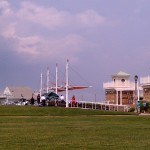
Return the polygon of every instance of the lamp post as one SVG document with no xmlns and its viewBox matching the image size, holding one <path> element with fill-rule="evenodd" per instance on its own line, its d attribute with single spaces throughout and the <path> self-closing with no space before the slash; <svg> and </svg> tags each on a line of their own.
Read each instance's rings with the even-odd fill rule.
<svg viewBox="0 0 150 150">
<path fill-rule="evenodd" d="M 136 112 L 138 113 L 138 108 L 137 103 L 138 97 L 138 93 L 137 89 L 138 91 L 137 86 L 138 76 L 136 75 L 134 76 L 135 84 L 135 95 L 134 99 Z"/>
</svg>

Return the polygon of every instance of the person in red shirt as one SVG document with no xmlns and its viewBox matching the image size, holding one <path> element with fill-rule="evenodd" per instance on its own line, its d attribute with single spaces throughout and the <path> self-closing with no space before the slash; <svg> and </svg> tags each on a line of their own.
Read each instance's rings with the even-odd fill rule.
<svg viewBox="0 0 150 150">
<path fill-rule="evenodd" d="M 72 107 L 75 107 L 76 101 L 76 99 L 74 95 L 72 97 Z"/>
</svg>

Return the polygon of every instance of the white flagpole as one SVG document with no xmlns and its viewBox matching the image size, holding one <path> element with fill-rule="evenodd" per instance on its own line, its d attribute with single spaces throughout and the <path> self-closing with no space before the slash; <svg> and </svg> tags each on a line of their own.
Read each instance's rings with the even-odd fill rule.
<svg viewBox="0 0 150 150">
<path fill-rule="evenodd" d="M 56 91 L 55 91 L 57 95 L 58 93 L 58 65 L 56 63 Z"/>
<path fill-rule="evenodd" d="M 50 72 L 49 71 L 49 67 L 47 67 L 47 94 L 49 91 L 49 78 Z"/>
<path fill-rule="evenodd" d="M 41 72 L 41 77 L 40 90 L 40 96 L 41 98 L 43 86 L 41 85 L 43 84 L 42 81 L 43 83 L 42 78 L 43 78 L 42 71 Z"/>
<path fill-rule="evenodd" d="M 69 80 L 69 75 L 68 70 L 69 64 L 69 60 L 67 58 L 66 69 L 66 106 L 68 109 L 68 90 L 69 82 L 68 84 Z"/>
</svg>

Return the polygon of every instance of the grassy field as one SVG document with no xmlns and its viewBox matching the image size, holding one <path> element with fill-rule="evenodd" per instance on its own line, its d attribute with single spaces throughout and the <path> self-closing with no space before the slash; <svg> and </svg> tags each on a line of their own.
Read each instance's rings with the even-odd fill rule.
<svg viewBox="0 0 150 150">
<path fill-rule="evenodd" d="M 111 116 L 111 112 L 103 112 L 96 110 L 67 109 L 66 108 L 42 107 L 0 107 L 0 149 L 5 150 L 11 149 L 12 150 L 70 150 L 74 149 L 85 150 L 135 150 L 150 150 L 150 116 L 145 116 L 127 115 L 117 116 L 123 114 L 121 113 L 114 112 L 115 115 Z"/>
<path fill-rule="evenodd" d="M 106 111 L 95 110 L 87 109 L 70 108 L 56 107 L 44 107 L 26 106 L 0 106 L 0 116 L 68 116 L 85 115 L 117 115 L 133 115 L 134 113 L 123 112 L 119 112 L 113 111 L 114 112 Z"/>
</svg>

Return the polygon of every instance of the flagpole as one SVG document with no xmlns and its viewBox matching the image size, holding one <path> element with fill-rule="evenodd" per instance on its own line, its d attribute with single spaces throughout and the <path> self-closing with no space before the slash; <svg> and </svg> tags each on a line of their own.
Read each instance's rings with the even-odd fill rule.
<svg viewBox="0 0 150 150">
<path fill-rule="evenodd" d="M 66 106 L 68 109 L 68 90 L 69 82 L 68 84 L 69 80 L 69 76 L 68 72 L 69 64 L 69 60 L 67 58 L 66 69 Z"/>
<path fill-rule="evenodd" d="M 56 91 L 55 91 L 57 95 L 58 93 L 58 64 L 56 64 Z"/>
<path fill-rule="evenodd" d="M 43 86 L 41 85 L 43 84 L 42 81 L 43 83 L 42 78 L 43 78 L 42 71 L 41 72 L 41 77 L 40 75 L 41 80 L 40 87 L 40 96 L 41 98 Z"/>
<path fill-rule="evenodd" d="M 47 67 L 47 94 L 49 91 L 49 73 L 50 75 L 49 71 L 49 67 Z"/>
</svg>

